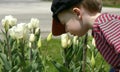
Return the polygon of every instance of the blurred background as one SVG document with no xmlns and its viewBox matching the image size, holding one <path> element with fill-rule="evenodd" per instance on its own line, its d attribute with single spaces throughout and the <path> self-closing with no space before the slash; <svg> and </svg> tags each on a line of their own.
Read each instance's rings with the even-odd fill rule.
<svg viewBox="0 0 120 72">
<path fill-rule="evenodd" d="M 27 23 L 29 22 L 31 18 L 38 18 L 40 21 L 40 26 L 42 34 L 41 33 L 42 37 L 46 37 L 47 36 L 50 31 L 51 33 L 51 28 L 52 14 L 50 10 L 51 2 L 53 0 L 0 0 L 0 21 L 3 18 L 7 15 L 12 15 L 18 19 L 18 23 L 24 22 Z M 102 10 L 102 12 L 106 12 L 106 11 L 111 13 L 120 14 L 120 0 L 103 0 L 103 6 L 104 6 Z M 0 26 L 1 28 L 1 24 L 0 22 Z"/>
<path fill-rule="evenodd" d="M 0 0 L 0 22 L 1 20 L 1 19 L 8 15 L 11 15 L 17 18 L 18 20 L 17 24 L 18 23 L 22 23 L 21 22 L 25 23 L 29 23 L 31 18 L 38 18 L 40 21 L 40 26 L 42 34 L 41 33 L 42 37 L 46 37 L 49 32 L 51 32 L 51 16 L 52 18 L 50 8 L 51 3 L 50 1 L 34 0 Z M 0 28 L 1 26 L 1 21 L 0 23 Z"/>
</svg>

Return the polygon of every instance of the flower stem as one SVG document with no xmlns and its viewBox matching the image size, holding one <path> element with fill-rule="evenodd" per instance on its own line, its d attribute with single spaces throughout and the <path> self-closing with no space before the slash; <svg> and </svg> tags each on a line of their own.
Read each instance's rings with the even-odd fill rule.
<svg viewBox="0 0 120 72">
<path fill-rule="evenodd" d="M 64 60 L 64 66 L 67 68 L 69 68 L 69 66 L 66 55 L 67 51 L 67 48 L 65 48 L 64 51 L 64 58 L 65 62 Z"/>
<path fill-rule="evenodd" d="M 32 48 L 30 48 L 30 62 L 32 62 Z"/>
<path fill-rule="evenodd" d="M 44 67 L 44 72 L 47 72 L 46 65 L 47 61 L 46 57 L 47 59 L 48 49 L 47 51 L 48 48 L 47 47 L 50 47 L 48 45 L 49 45 L 47 41 L 47 46 L 46 48 L 45 49 L 44 61 L 44 65 L 43 63 Z"/>
<path fill-rule="evenodd" d="M 33 43 L 31 44 L 30 53 L 30 62 L 32 62 L 32 53 Z"/>
<path fill-rule="evenodd" d="M 6 42 L 8 50 L 8 56 L 11 61 L 11 52 L 9 40 L 8 31 L 6 31 L 6 36 L 5 34 L 6 38 Z"/>
<path fill-rule="evenodd" d="M 86 72 L 86 59 L 87 47 L 87 43 L 88 33 L 87 35 L 86 33 L 84 42 L 83 55 L 83 64 L 82 68 L 83 72 Z"/>
<path fill-rule="evenodd" d="M 22 55 L 24 60 L 25 58 L 24 51 L 24 47 L 25 41 L 23 40 L 22 44 L 23 42 L 22 47 L 23 45 L 22 50 Z"/>
</svg>

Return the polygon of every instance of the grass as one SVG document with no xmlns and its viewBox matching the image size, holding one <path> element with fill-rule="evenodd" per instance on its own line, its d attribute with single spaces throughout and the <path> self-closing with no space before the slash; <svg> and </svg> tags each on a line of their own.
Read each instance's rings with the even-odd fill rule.
<svg viewBox="0 0 120 72">
<path fill-rule="evenodd" d="M 103 6 L 107 7 L 120 8 L 120 0 L 103 0 Z"/>
<path fill-rule="evenodd" d="M 48 55 L 50 56 L 55 60 L 60 63 L 62 63 L 61 49 L 61 44 L 60 39 L 53 39 L 48 43 L 46 43 L 46 39 L 45 39 L 43 40 L 42 41 L 42 52 L 44 53 L 45 48 L 49 49 L 48 50 Z M 58 72 L 56 68 L 54 67 L 52 63 L 49 62 L 47 63 L 49 67 L 48 70 L 50 72 Z M 96 63 L 98 63 L 95 65 L 99 65 L 101 60 L 103 59 L 100 54 L 98 54 L 99 58 L 98 58 Z M 105 71 L 108 72 L 109 70 L 109 66 L 105 61 L 104 63 L 105 67 Z M 89 51 L 87 55 L 89 56 Z M 91 39 L 90 37 L 90 39 L 89 42 Z M 88 70 L 87 72 L 89 72 Z"/>
<path fill-rule="evenodd" d="M 42 42 L 42 49 L 43 53 L 46 47 L 48 50 L 48 55 L 50 56 L 55 60 L 59 62 L 62 62 L 61 54 L 60 50 L 61 46 L 60 43 L 60 39 L 53 39 L 48 43 L 46 43 L 46 39 L 45 38 Z M 48 62 L 49 67 L 48 70 L 50 72 L 58 72 L 56 68 L 54 67 L 52 63 Z"/>
<path fill-rule="evenodd" d="M 109 7 L 116 8 L 120 8 L 120 5 L 115 5 L 103 4 L 104 7 Z"/>
</svg>

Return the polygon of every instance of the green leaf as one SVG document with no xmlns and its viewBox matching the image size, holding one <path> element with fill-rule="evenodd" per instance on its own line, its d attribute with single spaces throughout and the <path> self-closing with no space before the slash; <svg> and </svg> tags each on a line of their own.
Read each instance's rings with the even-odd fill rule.
<svg viewBox="0 0 120 72">
<path fill-rule="evenodd" d="M 0 72 L 2 72 L 3 66 L 2 68 L 2 64 L 0 64 Z"/>
<path fill-rule="evenodd" d="M 11 69 L 11 65 L 9 61 L 7 60 L 7 56 L 5 54 L 1 53 L 0 56 L 0 57 L 2 60 L 4 64 L 4 66 L 6 70 L 10 70 Z"/>
<path fill-rule="evenodd" d="M 65 67 L 59 63 L 58 63 L 55 61 L 51 61 L 56 68 L 59 72 L 72 72 Z"/>
<path fill-rule="evenodd" d="M 75 53 L 75 49 L 71 48 L 74 46 L 70 45 L 72 46 L 66 50 L 68 51 L 65 52 L 67 52 L 65 56 L 66 58 L 66 60 L 68 64 L 69 65 L 71 61 L 72 60 Z"/>
<path fill-rule="evenodd" d="M 81 70 L 81 66 L 77 67 L 76 67 L 73 72 L 83 72 Z"/>
<path fill-rule="evenodd" d="M 33 64 L 32 62 L 32 69 L 36 70 L 38 66 L 38 64 L 34 62 Z"/>
<path fill-rule="evenodd" d="M 11 72 L 15 72 L 19 69 L 18 65 L 16 65 L 9 71 Z"/>
<path fill-rule="evenodd" d="M 27 63 L 27 64 L 24 69 L 23 72 L 32 72 L 32 64 L 31 63 Z"/>
</svg>

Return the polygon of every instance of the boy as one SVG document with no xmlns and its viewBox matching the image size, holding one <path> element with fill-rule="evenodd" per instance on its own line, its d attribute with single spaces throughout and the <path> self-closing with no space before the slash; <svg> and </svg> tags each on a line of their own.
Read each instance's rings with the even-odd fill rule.
<svg viewBox="0 0 120 72">
<path fill-rule="evenodd" d="M 100 13 L 101 11 L 102 5 L 102 1 L 100 0 L 53 0 L 51 8 L 52 13 L 53 11 L 53 16 L 52 31 L 53 35 L 58 36 L 56 35 L 60 35 L 64 33 L 69 32 L 74 35 L 82 36 L 87 33 L 88 30 L 91 29 L 92 29 L 92 34 L 95 39 L 96 45 L 97 48 L 106 61 L 112 66 L 114 70 L 113 72 L 119 72 L 120 68 L 120 59 L 119 55 L 120 51 L 120 16 L 115 15 L 107 13 Z"/>
</svg>

